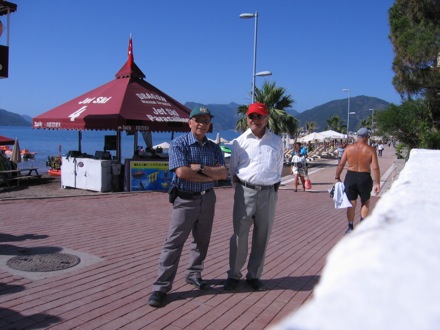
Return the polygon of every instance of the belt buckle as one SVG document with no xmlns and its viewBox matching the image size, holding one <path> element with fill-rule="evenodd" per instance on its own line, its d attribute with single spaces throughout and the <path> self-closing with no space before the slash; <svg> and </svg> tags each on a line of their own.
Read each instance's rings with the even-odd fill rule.
<svg viewBox="0 0 440 330">
<path fill-rule="evenodd" d="M 255 186 L 255 190 L 257 191 L 261 191 L 262 190 L 262 186 L 257 186 L 259 185 Z"/>
<path fill-rule="evenodd" d="M 202 191 L 201 190 L 200 195 L 204 195 L 206 192 L 207 191 Z"/>
</svg>

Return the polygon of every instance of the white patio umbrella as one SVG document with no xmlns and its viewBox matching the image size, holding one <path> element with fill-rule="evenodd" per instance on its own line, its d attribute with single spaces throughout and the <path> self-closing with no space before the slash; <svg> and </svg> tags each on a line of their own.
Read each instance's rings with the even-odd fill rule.
<svg viewBox="0 0 440 330">
<path fill-rule="evenodd" d="M 319 134 L 323 135 L 327 138 L 334 139 L 342 139 L 346 138 L 346 135 L 333 130 L 326 130 L 328 131 L 319 132 Z"/>
<path fill-rule="evenodd" d="M 303 142 L 320 141 L 324 141 L 325 138 L 327 138 L 323 135 L 319 133 L 315 132 L 312 133 L 307 135 L 299 139 L 299 142 L 305 143 Z"/>
<path fill-rule="evenodd" d="M 16 164 L 22 161 L 21 157 L 21 153 L 19 144 L 18 139 L 15 139 L 15 141 L 13 149 L 11 156 L 10 161 L 16 163 Z"/>
<path fill-rule="evenodd" d="M 152 147 L 155 149 L 158 147 L 162 148 L 163 149 L 169 149 L 170 145 L 168 142 L 163 142 L 159 144 Z"/>
</svg>

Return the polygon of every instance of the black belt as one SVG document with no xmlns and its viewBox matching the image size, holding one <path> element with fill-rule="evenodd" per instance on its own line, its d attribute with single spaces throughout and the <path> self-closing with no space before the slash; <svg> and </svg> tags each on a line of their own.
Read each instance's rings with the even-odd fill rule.
<svg viewBox="0 0 440 330">
<path fill-rule="evenodd" d="M 199 192 L 193 192 L 193 195 L 203 195 L 209 192 L 211 189 L 209 189 Z"/>
<path fill-rule="evenodd" d="M 212 190 L 211 188 L 203 191 L 197 192 L 196 192 L 181 190 L 179 190 L 177 195 L 181 198 L 186 199 L 191 199 L 195 196 L 205 195 L 207 193 Z"/>
<path fill-rule="evenodd" d="M 269 189 L 274 188 L 275 185 L 255 185 L 239 180 L 238 183 L 246 187 L 259 191 L 265 190 Z"/>
</svg>

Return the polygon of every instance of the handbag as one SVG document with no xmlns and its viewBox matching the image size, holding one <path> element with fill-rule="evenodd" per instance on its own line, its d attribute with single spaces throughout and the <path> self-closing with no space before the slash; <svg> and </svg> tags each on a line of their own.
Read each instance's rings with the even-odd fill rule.
<svg viewBox="0 0 440 330">
<path fill-rule="evenodd" d="M 311 189 L 312 187 L 312 185 L 310 179 L 307 177 L 305 180 L 305 189 Z"/>
</svg>

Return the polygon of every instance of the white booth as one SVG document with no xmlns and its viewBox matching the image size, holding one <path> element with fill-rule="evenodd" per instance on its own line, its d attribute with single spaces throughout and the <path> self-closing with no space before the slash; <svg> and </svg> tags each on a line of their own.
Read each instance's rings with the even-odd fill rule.
<svg viewBox="0 0 440 330">
<path fill-rule="evenodd" d="M 89 158 L 67 157 L 62 157 L 61 174 L 61 185 L 63 189 L 68 187 L 103 192 L 107 192 L 112 191 L 112 175 L 119 175 L 120 171 L 120 164 L 114 160 L 108 160 Z"/>
</svg>

